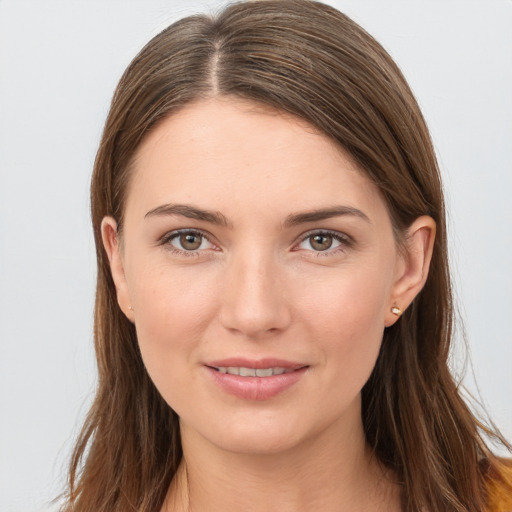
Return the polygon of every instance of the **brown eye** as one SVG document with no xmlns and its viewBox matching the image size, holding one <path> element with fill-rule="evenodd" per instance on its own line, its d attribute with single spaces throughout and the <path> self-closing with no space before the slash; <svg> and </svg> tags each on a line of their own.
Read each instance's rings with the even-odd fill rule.
<svg viewBox="0 0 512 512">
<path fill-rule="evenodd" d="M 352 245 L 351 239 L 343 233 L 324 231 L 318 231 L 304 234 L 302 240 L 298 246 L 299 249 L 306 250 L 315 253 L 320 253 L 324 252 L 329 255 L 337 253 L 337 250 L 344 250 Z"/>
<path fill-rule="evenodd" d="M 202 236 L 196 233 L 182 233 L 179 237 L 179 241 L 182 248 L 186 250 L 195 250 L 199 249 L 202 243 Z"/>
<path fill-rule="evenodd" d="M 164 242 L 169 245 L 178 252 L 195 254 L 205 250 L 214 249 L 215 247 L 208 239 L 205 235 L 200 232 L 184 230 L 182 231 L 172 233 L 164 239 Z"/>
<path fill-rule="evenodd" d="M 311 247 L 317 251 L 324 251 L 331 248 L 333 241 L 333 237 L 328 234 L 316 234 L 309 237 Z"/>
</svg>

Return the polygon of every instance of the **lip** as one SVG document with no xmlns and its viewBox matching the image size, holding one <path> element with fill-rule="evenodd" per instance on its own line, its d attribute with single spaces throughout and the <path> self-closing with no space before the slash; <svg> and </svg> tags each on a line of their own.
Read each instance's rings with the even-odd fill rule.
<svg viewBox="0 0 512 512">
<path fill-rule="evenodd" d="M 225 392 L 245 400 L 261 401 L 270 399 L 282 393 L 287 390 L 299 381 L 305 374 L 309 366 L 303 363 L 299 363 L 273 358 L 266 358 L 255 360 L 251 360 L 243 358 L 229 358 L 209 362 L 204 365 L 213 382 Z M 216 368 L 220 367 L 241 367 L 257 369 L 272 368 L 284 368 L 288 372 L 278 375 L 274 375 L 266 377 L 245 377 L 219 372 Z"/>
<path fill-rule="evenodd" d="M 298 363 L 276 358 L 264 358 L 256 360 L 253 360 L 245 358 L 228 358 L 226 359 L 218 360 L 207 362 L 205 366 L 214 367 L 242 367 L 258 369 L 277 367 L 285 368 L 287 370 L 297 370 L 308 365 L 302 363 Z"/>
</svg>

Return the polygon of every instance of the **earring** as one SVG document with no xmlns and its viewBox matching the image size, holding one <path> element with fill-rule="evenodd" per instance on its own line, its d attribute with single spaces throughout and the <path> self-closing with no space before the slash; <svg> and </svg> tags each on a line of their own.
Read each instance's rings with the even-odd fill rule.
<svg viewBox="0 0 512 512">
<path fill-rule="evenodd" d="M 132 305 L 128 306 L 128 309 L 132 311 L 133 311 L 133 307 L 131 306 Z"/>
<path fill-rule="evenodd" d="M 391 309 L 391 312 L 398 317 L 400 317 L 402 315 L 403 311 L 397 306 L 393 306 Z"/>
</svg>

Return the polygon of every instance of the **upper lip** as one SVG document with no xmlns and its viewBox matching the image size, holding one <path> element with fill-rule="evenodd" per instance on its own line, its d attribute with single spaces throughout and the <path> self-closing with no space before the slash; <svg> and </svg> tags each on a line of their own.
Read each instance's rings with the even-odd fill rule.
<svg viewBox="0 0 512 512">
<path fill-rule="evenodd" d="M 245 358 L 233 357 L 220 360 L 216 360 L 205 363 L 208 366 L 213 368 L 228 367 L 240 367 L 257 369 L 276 368 L 283 368 L 289 370 L 296 370 L 308 366 L 307 364 L 294 362 L 276 358 L 249 359 Z"/>
</svg>

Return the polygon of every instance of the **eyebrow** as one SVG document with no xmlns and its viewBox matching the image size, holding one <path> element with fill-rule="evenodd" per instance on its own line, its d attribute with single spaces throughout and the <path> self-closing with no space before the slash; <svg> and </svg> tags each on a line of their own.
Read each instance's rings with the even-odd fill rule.
<svg viewBox="0 0 512 512">
<path fill-rule="evenodd" d="M 217 211 L 211 211 L 198 208 L 190 205 L 178 204 L 165 204 L 153 209 L 146 213 L 145 218 L 157 216 L 169 216 L 178 215 L 189 218 L 208 222 L 216 225 L 220 225 L 226 227 L 232 227 L 231 222 L 221 213 Z"/>
<path fill-rule="evenodd" d="M 362 211 L 353 207 L 347 206 L 334 206 L 336 207 L 331 207 L 313 210 L 289 215 L 285 220 L 284 225 L 286 227 L 292 227 L 300 224 L 319 221 L 341 216 L 355 216 L 371 224 L 369 217 Z"/>
<path fill-rule="evenodd" d="M 199 220 L 226 227 L 231 228 L 233 227 L 232 223 L 221 213 L 217 211 L 206 210 L 189 205 L 183 204 L 164 204 L 153 209 L 146 213 L 145 218 L 157 216 L 169 216 L 178 215 L 189 218 Z M 320 221 L 335 217 L 344 216 L 355 216 L 371 224 L 370 220 L 366 214 L 360 210 L 349 206 L 336 206 L 303 212 L 288 215 L 283 224 L 284 227 L 291 227 L 306 223 Z"/>
</svg>

